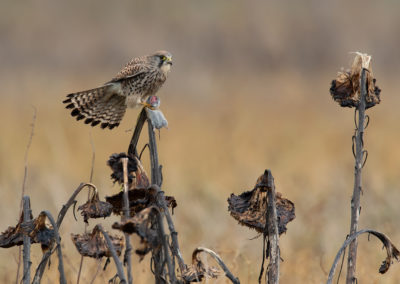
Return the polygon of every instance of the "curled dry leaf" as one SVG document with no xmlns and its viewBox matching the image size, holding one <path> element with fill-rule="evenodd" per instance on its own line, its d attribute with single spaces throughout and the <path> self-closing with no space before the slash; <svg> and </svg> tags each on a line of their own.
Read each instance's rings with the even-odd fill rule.
<svg viewBox="0 0 400 284">
<path fill-rule="evenodd" d="M 368 233 L 370 233 L 377 237 L 383 244 L 386 249 L 387 253 L 387 257 L 386 258 L 382 263 L 379 269 L 379 273 L 383 274 L 387 272 L 389 269 L 393 261 L 393 259 L 395 259 L 399 262 L 400 253 L 399 251 L 394 245 L 391 241 L 386 235 L 376 231 L 370 230 L 368 230 Z"/>
<path fill-rule="evenodd" d="M 131 217 L 146 208 L 156 205 L 157 191 L 151 187 L 146 189 L 142 188 L 143 189 L 132 189 L 128 191 L 128 195 L 130 212 Z M 123 205 L 124 207 L 123 199 L 123 192 L 119 193 L 111 196 L 106 196 L 106 201 L 112 205 L 112 212 L 117 215 L 123 215 Z M 174 209 L 177 205 L 175 198 L 170 196 L 166 196 L 165 198 L 168 208 Z"/>
<path fill-rule="evenodd" d="M 260 233 L 264 232 L 266 220 L 267 202 L 267 192 L 268 188 L 266 182 L 267 178 L 265 173 L 259 177 L 253 190 L 244 192 L 238 196 L 232 194 L 228 199 L 228 209 L 230 212 L 232 217 L 236 219 L 240 224 L 256 230 Z M 295 218 L 295 205 L 289 200 L 282 197 L 281 193 L 276 192 L 276 204 L 279 234 L 286 232 L 286 225 Z"/>
<path fill-rule="evenodd" d="M 357 239 L 360 235 L 365 234 L 371 234 L 379 239 L 382 243 L 386 250 L 387 256 L 383 261 L 379 269 L 379 273 L 383 274 L 387 272 L 392 264 L 395 258 L 399 262 L 400 252 L 386 235 L 377 231 L 372 230 L 368 229 L 363 229 L 351 235 L 346 237 L 346 239 L 336 255 L 335 259 L 331 267 L 327 283 L 332 283 L 335 272 L 342 255 L 345 253 L 346 247 L 350 245 L 350 243 Z"/>
<path fill-rule="evenodd" d="M 177 206 L 177 203 L 174 197 L 172 196 L 165 196 L 165 198 L 167 206 L 168 207 L 172 209 L 172 215 L 174 212 L 174 208 L 178 207 Z"/>
<path fill-rule="evenodd" d="M 110 203 L 102 201 L 99 200 L 99 197 L 97 192 L 93 192 L 93 197 L 89 199 L 86 203 L 78 207 L 78 211 L 81 211 L 81 214 L 84 218 L 84 222 L 87 223 L 89 218 L 101 218 L 101 217 L 105 218 L 111 215 L 113 206 Z"/>
<path fill-rule="evenodd" d="M 152 228 L 152 224 L 156 218 L 156 214 L 159 214 L 158 209 L 153 206 L 144 209 L 136 214 L 135 216 L 124 221 L 120 223 L 116 222 L 112 225 L 112 228 L 122 231 L 125 233 L 131 234 L 135 233 L 140 237 L 141 241 L 141 246 L 137 248 L 135 252 L 140 256 L 140 261 L 150 250 L 158 250 L 161 246 L 159 239 L 156 228 Z"/>
<path fill-rule="evenodd" d="M 182 276 L 185 281 L 190 283 L 191 282 L 200 282 L 202 281 L 204 277 L 209 278 L 217 278 L 220 274 L 220 270 L 216 267 L 212 266 L 208 267 L 205 266 L 201 260 L 199 254 L 202 251 L 195 250 L 192 255 L 192 264 L 187 266 L 185 270 L 182 272 Z"/>
<path fill-rule="evenodd" d="M 23 244 L 23 236 L 24 232 L 28 233 L 34 229 L 35 227 L 32 220 L 29 223 L 25 223 L 23 227 L 22 225 L 24 218 L 24 212 L 22 212 L 21 216 L 19 221 L 15 227 L 10 226 L 5 230 L 7 231 L 2 232 L 0 236 L 0 247 L 7 248 L 15 246 L 18 246 Z M 32 219 L 33 215 L 31 213 L 30 215 L 30 219 Z"/>
<path fill-rule="evenodd" d="M 219 269 L 215 267 L 211 267 L 205 268 L 204 264 L 200 261 L 199 260 L 196 264 L 192 264 L 187 266 L 186 271 L 185 269 L 182 273 L 182 278 L 187 282 L 200 282 L 202 281 L 204 277 L 211 278 L 216 278 L 218 277 L 220 273 Z"/>
<path fill-rule="evenodd" d="M 29 233 L 30 239 L 31 237 L 31 242 L 36 243 L 40 243 L 43 252 L 47 251 L 52 245 L 55 239 L 55 233 L 53 228 L 50 224 L 46 224 L 46 218 L 47 218 L 46 214 L 42 213 L 34 220 L 33 219 L 35 227 L 33 231 Z"/>
<path fill-rule="evenodd" d="M 7 248 L 14 246 L 18 246 L 23 245 L 23 236 L 28 234 L 31 239 L 31 243 L 40 243 L 43 251 L 45 251 L 50 247 L 51 247 L 55 237 L 54 231 L 51 225 L 46 223 L 46 214 L 41 214 L 36 218 L 27 222 L 23 222 L 23 213 L 19 222 L 15 227 L 8 227 L 8 229 L 0 235 L 0 247 Z"/>
<path fill-rule="evenodd" d="M 71 234 L 72 240 L 76 247 L 78 251 L 82 256 L 86 256 L 94 258 L 109 257 L 113 256 L 108 247 L 105 239 L 99 228 L 95 226 L 92 232 L 83 234 L 82 235 L 78 234 Z M 124 242 L 122 237 L 117 236 L 113 235 L 109 235 L 110 237 L 116 252 L 119 257 L 123 248 L 123 244 Z"/>
<path fill-rule="evenodd" d="M 380 103 L 380 95 L 381 89 L 376 84 L 376 80 L 373 76 L 370 64 L 371 57 L 365 54 L 357 53 L 353 63 L 351 69 L 347 71 L 338 72 L 336 79 L 332 81 L 330 91 L 332 98 L 343 107 L 358 107 L 360 99 L 360 79 L 362 68 L 367 69 L 366 76 L 367 89 L 366 100 L 366 108 L 370 108 Z"/>
</svg>

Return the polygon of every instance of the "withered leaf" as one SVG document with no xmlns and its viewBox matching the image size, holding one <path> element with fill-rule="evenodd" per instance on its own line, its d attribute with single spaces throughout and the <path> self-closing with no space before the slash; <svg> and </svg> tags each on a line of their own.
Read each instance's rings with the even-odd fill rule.
<svg viewBox="0 0 400 284">
<path fill-rule="evenodd" d="M 23 235 L 28 234 L 31 239 L 31 243 L 40 243 L 43 251 L 47 250 L 50 247 L 54 240 L 54 231 L 52 227 L 45 223 L 46 217 L 43 213 L 36 218 L 27 222 L 23 222 L 23 215 L 15 227 L 8 227 L 8 229 L 0 235 L 0 247 L 6 248 L 23 245 Z"/>
<path fill-rule="evenodd" d="M 172 210 L 172 215 L 174 212 L 174 208 L 178 207 L 177 206 L 177 203 L 174 197 L 172 196 L 165 196 L 165 199 L 167 203 L 167 207 L 171 208 Z"/>
<path fill-rule="evenodd" d="M 199 256 L 200 251 L 196 250 L 193 252 L 192 259 L 192 264 L 185 267 L 187 268 L 182 272 L 182 276 L 185 281 L 190 283 L 193 282 L 200 282 L 205 278 L 203 277 L 210 278 L 217 278 L 220 274 L 220 270 L 216 267 L 212 266 L 206 267 L 201 260 Z"/>
<path fill-rule="evenodd" d="M 196 264 L 192 264 L 187 266 L 186 270 L 183 271 L 182 276 L 185 281 L 190 283 L 191 282 L 200 282 L 202 281 L 204 277 L 211 278 L 216 278 L 218 277 L 220 273 L 219 269 L 215 267 L 211 267 L 205 268 L 201 261 Z"/>
<path fill-rule="evenodd" d="M 387 272 L 389 269 L 394 259 L 398 261 L 400 260 L 400 252 L 392 242 L 386 235 L 376 231 L 370 230 L 366 230 L 368 233 L 372 234 L 378 238 L 378 240 L 379 238 L 386 249 L 387 255 L 387 256 L 383 261 L 379 269 L 379 273 L 383 274 Z"/>
</svg>

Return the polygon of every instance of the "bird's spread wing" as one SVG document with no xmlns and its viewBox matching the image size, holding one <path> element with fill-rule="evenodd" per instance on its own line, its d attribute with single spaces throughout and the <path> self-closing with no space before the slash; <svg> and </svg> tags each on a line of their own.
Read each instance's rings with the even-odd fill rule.
<svg viewBox="0 0 400 284">
<path fill-rule="evenodd" d="M 114 78 L 110 81 L 105 84 L 105 85 L 115 83 L 119 83 L 119 82 L 131 79 L 135 80 L 135 79 L 144 75 L 145 73 L 145 71 L 140 71 L 142 72 L 138 72 L 132 75 L 122 76 L 116 77 Z"/>
<path fill-rule="evenodd" d="M 149 67 L 148 65 L 143 58 L 135 58 L 128 63 L 110 82 L 118 82 L 124 79 L 132 78 L 138 75 L 147 71 L 148 71 Z"/>
</svg>

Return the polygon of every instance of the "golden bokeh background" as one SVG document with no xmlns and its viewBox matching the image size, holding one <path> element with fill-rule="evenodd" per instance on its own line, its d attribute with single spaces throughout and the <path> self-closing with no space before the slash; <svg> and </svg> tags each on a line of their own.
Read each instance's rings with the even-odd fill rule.
<svg viewBox="0 0 400 284">
<path fill-rule="evenodd" d="M 372 55 L 372 65 L 377 84 L 382 89 L 381 104 L 367 111 L 371 121 L 365 135 L 365 145 L 370 154 L 363 172 L 363 190 L 360 228 L 370 228 L 386 233 L 399 247 L 400 153 L 398 145 L 400 138 L 400 98 L 398 94 L 400 31 L 399 3 L 395 1 L 240 1 L 234 0 L 208 1 L 60 1 L 40 0 L 34 2 L 4 1 L 0 2 L 0 136 L 0 231 L 17 223 L 24 170 L 24 158 L 34 107 L 37 111 L 35 131 L 28 157 L 26 192 L 30 196 L 34 215 L 45 209 L 56 215 L 78 184 L 89 180 L 92 154 L 90 135 L 95 148 L 94 183 L 99 188 L 101 197 L 118 192 L 120 188 L 112 183 L 106 161 L 112 153 L 126 151 L 139 110 L 128 111 L 120 127 L 112 131 L 92 128 L 71 118 L 61 102 L 68 93 L 95 87 L 111 79 L 129 59 L 161 49 L 169 50 L 173 55 L 174 65 L 168 81 L 159 92 L 163 111 L 169 122 L 169 130 L 161 130 L 159 149 L 164 179 L 163 190 L 178 199 L 174 219 L 185 261 L 190 263 L 192 251 L 198 246 L 205 246 L 218 252 L 242 283 L 256 283 L 262 258 L 262 238 L 253 239 L 258 234 L 238 225 L 227 210 L 227 197 L 252 188 L 258 176 L 267 168 L 273 172 L 277 190 L 296 204 L 296 219 L 288 225 L 288 232 L 281 236 L 281 283 L 324 283 L 336 253 L 349 231 L 354 162 L 351 150 L 351 139 L 354 129 L 353 110 L 341 108 L 329 96 L 330 82 L 341 68 L 350 66 L 353 56 L 350 51 L 361 51 Z M 363 236 L 360 240 L 357 273 L 360 283 L 400 283 L 400 267 L 397 263 L 383 276 L 377 271 L 386 254 L 378 241 Z M 70 233 L 84 232 L 84 225 L 79 215 L 77 223 L 69 211 L 61 229 L 68 283 L 75 283 L 80 257 L 70 241 Z M 18 248 L 0 250 L 0 282 L 5 283 L 15 282 Z M 135 283 L 153 283 L 148 256 L 139 264 L 136 255 L 133 269 Z M 95 260 L 85 259 L 81 283 L 89 283 L 98 266 Z M 43 283 L 57 283 L 57 260 L 53 256 L 51 268 L 45 272 Z M 99 274 L 95 283 L 105 283 L 115 274 L 113 264 Z M 41 250 L 35 244 L 32 255 L 33 270 L 41 257 Z M 117 217 L 104 220 L 91 220 L 89 230 L 100 221 L 108 227 Z M 208 283 L 229 283 L 222 277 Z M 84 193 L 79 199 L 79 205 L 86 199 Z"/>
</svg>

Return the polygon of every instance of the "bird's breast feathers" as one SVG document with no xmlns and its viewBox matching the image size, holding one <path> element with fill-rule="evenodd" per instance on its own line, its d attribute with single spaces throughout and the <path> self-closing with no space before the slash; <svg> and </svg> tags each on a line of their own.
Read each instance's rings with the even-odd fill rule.
<svg viewBox="0 0 400 284">
<path fill-rule="evenodd" d="M 167 75 L 170 71 L 171 69 L 171 65 L 169 64 L 163 64 L 160 68 L 162 72 L 166 77 Z"/>
</svg>

